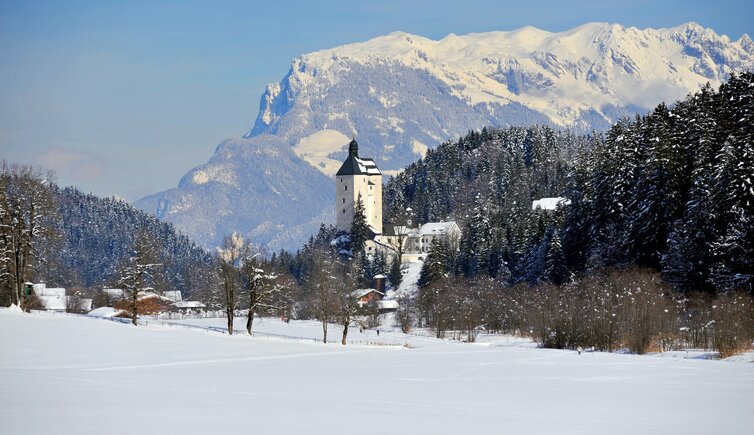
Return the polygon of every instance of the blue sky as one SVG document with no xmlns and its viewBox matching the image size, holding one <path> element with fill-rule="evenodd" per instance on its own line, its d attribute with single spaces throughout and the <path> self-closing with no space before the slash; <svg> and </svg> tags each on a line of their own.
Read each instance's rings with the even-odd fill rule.
<svg viewBox="0 0 754 435">
<path fill-rule="evenodd" d="M 187 170 L 208 160 L 219 141 L 244 134 L 257 116 L 260 95 L 267 83 L 280 80 L 287 72 L 291 59 L 303 53 L 357 41 L 399 30 L 437 39 L 449 34 L 515 29 L 529 24 L 550 31 L 562 31 L 590 21 L 604 21 L 639 27 L 671 27 L 691 20 L 737 40 L 743 33 L 754 34 L 754 1 L 506 1 L 391 0 L 387 1 L 146 1 L 0 1 L 0 157 L 16 162 L 43 164 L 56 170 L 60 184 L 73 185 L 99 195 L 117 195 L 130 200 L 174 186 Z"/>
</svg>

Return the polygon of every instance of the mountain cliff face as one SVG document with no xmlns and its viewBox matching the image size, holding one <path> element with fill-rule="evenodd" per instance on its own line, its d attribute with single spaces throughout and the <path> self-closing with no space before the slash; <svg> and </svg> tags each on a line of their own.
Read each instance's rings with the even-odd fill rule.
<svg viewBox="0 0 754 435">
<path fill-rule="evenodd" d="M 294 60 L 289 72 L 280 83 L 270 84 L 262 96 L 258 118 L 243 140 L 225 141 L 208 164 L 193 169 L 182 179 L 178 188 L 142 199 L 136 205 L 172 222 L 208 247 L 217 243 L 226 232 L 239 231 L 275 248 L 284 247 L 296 248 L 322 221 L 331 222 L 334 187 L 329 178 L 338 169 L 351 135 L 357 135 L 361 155 L 373 157 L 384 173 L 391 173 L 422 156 L 428 148 L 481 127 L 541 124 L 570 128 L 576 131 L 603 130 L 623 116 L 647 111 L 660 102 L 678 100 L 707 82 L 717 85 L 734 71 L 754 69 L 754 43 L 745 35 L 736 42 L 693 23 L 669 29 L 638 29 L 593 22 L 559 34 L 528 27 L 508 32 L 495 32 L 457 36 L 452 34 L 438 41 L 399 32 L 358 43 L 306 54 Z"/>
<path fill-rule="evenodd" d="M 290 147 L 272 135 L 261 135 L 248 139 L 229 139 L 219 145 L 210 161 L 189 171 L 180 181 L 177 188 L 145 197 L 136 203 L 139 208 L 156 213 L 158 218 L 172 222 L 181 230 L 202 244 L 209 247 L 218 246 L 224 236 L 234 231 L 251 238 L 257 243 L 279 246 L 295 246 L 316 232 L 321 222 L 331 220 L 333 216 L 321 214 L 323 210 L 331 211 L 334 200 L 334 190 L 332 180 L 295 155 Z"/>
</svg>

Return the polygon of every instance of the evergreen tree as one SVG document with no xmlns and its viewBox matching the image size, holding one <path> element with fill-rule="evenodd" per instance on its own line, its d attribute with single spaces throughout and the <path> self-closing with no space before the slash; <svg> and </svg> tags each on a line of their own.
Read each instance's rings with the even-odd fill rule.
<svg viewBox="0 0 754 435">
<path fill-rule="evenodd" d="M 354 215 L 351 227 L 350 235 L 351 241 L 351 252 L 356 257 L 359 253 L 363 253 L 365 247 L 365 243 L 368 239 L 369 233 L 369 228 L 367 224 L 365 213 L 365 209 L 361 194 L 359 194 L 354 209 Z"/>
<path fill-rule="evenodd" d="M 754 288 L 754 221 L 747 212 L 740 208 L 735 208 L 732 213 L 735 217 L 729 226 L 724 236 L 712 245 L 714 262 L 711 277 L 712 283 L 717 287 L 723 290 L 743 290 L 751 293 Z"/>
<path fill-rule="evenodd" d="M 390 270 L 388 276 L 388 278 L 393 287 L 397 289 L 400 285 L 402 278 L 401 266 L 400 261 L 397 255 L 394 256 L 390 266 Z"/>
<path fill-rule="evenodd" d="M 551 236 L 547 253 L 545 258 L 544 275 L 547 280 L 555 284 L 560 285 L 570 281 L 570 273 L 567 268 L 566 261 L 557 229 L 554 229 Z"/>
<path fill-rule="evenodd" d="M 449 271 L 449 267 L 448 262 L 449 254 L 446 246 L 437 239 L 433 239 L 431 242 L 429 251 L 421 269 L 418 285 L 424 287 L 437 280 L 445 276 Z"/>
</svg>

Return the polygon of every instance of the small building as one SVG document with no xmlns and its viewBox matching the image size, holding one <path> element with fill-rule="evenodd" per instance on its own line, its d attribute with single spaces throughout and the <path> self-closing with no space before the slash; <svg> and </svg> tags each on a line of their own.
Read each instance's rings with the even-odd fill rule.
<svg viewBox="0 0 754 435">
<path fill-rule="evenodd" d="M 553 211 L 571 204 L 571 202 L 569 199 L 562 197 L 553 197 L 551 198 L 542 198 L 538 200 L 534 200 L 532 203 L 532 210 Z"/>
<path fill-rule="evenodd" d="M 386 295 L 381 292 L 374 289 L 358 289 L 351 293 L 354 298 L 357 299 L 358 306 L 362 307 L 367 304 L 374 301 L 379 301 Z"/>
<path fill-rule="evenodd" d="M 173 305 L 179 312 L 184 314 L 198 312 L 203 311 L 207 306 L 201 302 L 197 301 L 176 301 Z"/>
<path fill-rule="evenodd" d="M 66 296 L 66 288 L 57 288 L 47 287 L 45 283 L 36 283 L 38 284 L 26 283 L 24 290 L 24 297 L 36 296 L 40 304 L 40 308 L 48 311 L 63 312 L 69 311 L 80 312 L 86 312 L 91 310 L 92 300 L 71 296 Z"/>
<path fill-rule="evenodd" d="M 379 300 L 377 304 L 379 314 L 383 314 L 397 311 L 399 307 L 399 304 L 397 300 Z"/>
</svg>

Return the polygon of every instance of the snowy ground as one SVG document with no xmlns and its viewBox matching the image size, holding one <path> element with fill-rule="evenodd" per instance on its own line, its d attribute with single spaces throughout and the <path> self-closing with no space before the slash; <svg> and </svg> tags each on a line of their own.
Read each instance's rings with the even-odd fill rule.
<svg viewBox="0 0 754 435">
<path fill-rule="evenodd" d="M 751 433 L 751 417 L 754 413 L 754 363 L 596 353 L 578 355 L 574 352 L 538 349 L 516 339 L 485 336 L 475 345 L 421 338 L 416 348 L 351 346 L 222 335 L 218 333 L 163 326 L 133 326 L 96 319 L 37 313 L 31 315 L 0 310 L 0 370 L 5 374 L 0 392 L 0 434 L 200 433 L 380 433 L 647 433 L 668 434 Z M 315 335 L 316 322 L 284 324 L 268 321 L 269 331 L 289 326 Z M 397 342 L 406 338 L 388 331 L 380 336 Z"/>
</svg>

